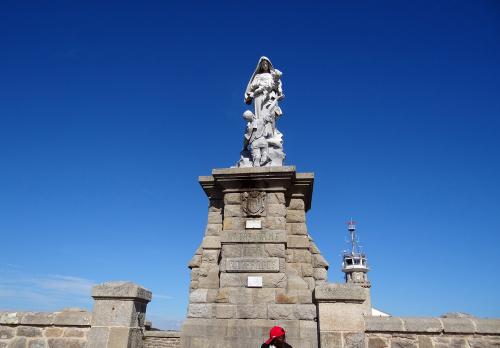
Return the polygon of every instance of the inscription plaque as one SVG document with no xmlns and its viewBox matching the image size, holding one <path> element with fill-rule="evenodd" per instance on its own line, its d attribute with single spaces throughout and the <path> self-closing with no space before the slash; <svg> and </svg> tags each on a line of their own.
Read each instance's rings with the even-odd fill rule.
<svg viewBox="0 0 500 348">
<path fill-rule="evenodd" d="M 268 258 L 241 258 L 226 258 L 226 272 L 230 273 L 234 273 L 239 272 L 249 273 L 274 272 L 279 272 L 279 258 L 274 257 Z"/>
<path fill-rule="evenodd" d="M 225 230 L 222 232 L 221 241 L 223 243 L 287 243 L 287 234 L 285 230 L 269 230 L 265 231 L 261 230 L 252 230 L 248 231 L 236 230 Z"/>
</svg>

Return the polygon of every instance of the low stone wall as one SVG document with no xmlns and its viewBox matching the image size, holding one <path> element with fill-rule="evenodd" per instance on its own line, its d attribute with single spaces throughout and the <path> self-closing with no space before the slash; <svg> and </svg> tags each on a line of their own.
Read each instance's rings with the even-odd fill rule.
<svg viewBox="0 0 500 348">
<path fill-rule="evenodd" d="M 365 317 L 365 347 L 372 348 L 397 347 L 418 348 L 431 348 L 460 347 L 469 348 L 500 347 L 500 319 L 456 318 L 410 318 L 388 317 Z M 344 347 L 350 347 L 344 343 Z"/>
<path fill-rule="evenodd" d="M 66 310 L 59 312 L 48 313 L 34 312 L 0 312 L 0 348 L 8 347 L 23 348 L 42 348 L 46 347 L 55 348 L 69 347 L 74 348 L 82 348 L 86 347 L 87 341 L 87 334 L 89 330 L 92 316 L 89 312 L 81 310 Z"/>
<path fill-rule="evenodd" d="M 180 336 L 180 332 L 174 331 L 145 331 L 143 338 L 143 348 L 176 348 L 181 347 Z"/>
</svg>

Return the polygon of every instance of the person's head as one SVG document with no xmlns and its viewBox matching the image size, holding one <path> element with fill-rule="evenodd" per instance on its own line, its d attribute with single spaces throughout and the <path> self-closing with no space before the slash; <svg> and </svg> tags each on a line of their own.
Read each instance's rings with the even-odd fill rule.
<svg viewBox="0 0 500 348">
<path fill-rule="evenodd" d="M 286 342 L 285 330 L 282 327 L 278 326 L 274 326 L 270 331 L 269 338 L 265 343 L 269 345 L 271 343 L 277 347 L 280 348 L 284 347 L 284 343 Z"/>
<path fill-rule="evenodd" d="M 243 117 L 246 121 L 251 122 L 253 120 L 254 116 L 253 112 L 249 110 L 247 110 L 243 113 Z"/>
</svg>

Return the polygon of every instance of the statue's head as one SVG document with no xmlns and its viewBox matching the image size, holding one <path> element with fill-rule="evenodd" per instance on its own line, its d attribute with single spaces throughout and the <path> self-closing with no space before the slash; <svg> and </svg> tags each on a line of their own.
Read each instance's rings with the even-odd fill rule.
<svg viewBox="0 0 500 348">
<path fill-rule="evenodd" d="M 259 73 L 269 73 L 270 71 L 271 64 L 269 60 L 266 58 L 261 58 L 259 68 Z"/>
</svg>

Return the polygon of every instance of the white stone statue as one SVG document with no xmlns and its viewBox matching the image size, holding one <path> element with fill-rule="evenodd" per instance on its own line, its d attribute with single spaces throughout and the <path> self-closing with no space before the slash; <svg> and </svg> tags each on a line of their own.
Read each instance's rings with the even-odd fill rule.
<svg viewBox="0 0 500 348">
<path fill-rule="evenodd" d="M 282 73 L 278 70 L 274 68 L 270 60 L 266 57 L 261 57 L 245 91 L 245 104 L 251 104 L 253 100 L 254 108 L 254 112 L 247 110 L 244 112 L 243 117 L 247 122 L 247 126 L 244 138 L 244 146 L 238 163 L 238 167 L 282 166 L 285 156 L 283 149 L 282 133 L 277 130 L 276 125 L 276 119 L 282 115 L 282 111 L 278 104 L 284 97 L 281 79 Z"/>
</svg>

